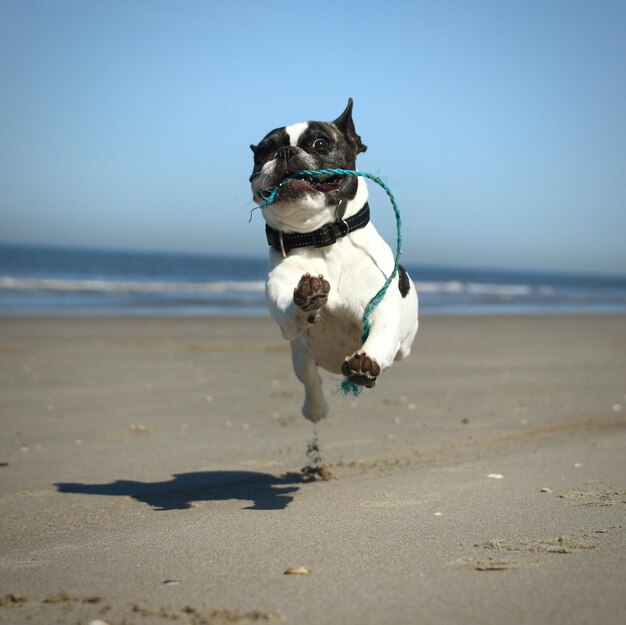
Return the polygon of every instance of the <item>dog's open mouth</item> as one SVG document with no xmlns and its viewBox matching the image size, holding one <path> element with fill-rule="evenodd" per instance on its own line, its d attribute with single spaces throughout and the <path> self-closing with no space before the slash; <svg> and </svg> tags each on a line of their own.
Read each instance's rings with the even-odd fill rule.
<svg viewBox="0 0 626 625">
<path fill-rule="evenodd" d="M 281 199 L 296 198 L 300 196 L 312 193 L 328 193 L 339 189 L 343 181 L 344 176 L 338 174 L 334 175 L 325 175 L 288 174 L 276 187 L 263 189 L 259 190 L 259 195 L 265 200 L 275 196 L 277 190 L 280 194 Z"/>
<path fill-rule="evenodd" d="M 319 192 L 326 193 L 338 189 L 342 180 L 342 176 L 338 175 L 322 176 L 296 175 L 290 178 L 291 180 L 305 183 L 307 185 L 314 190 Z"/>
</svg>

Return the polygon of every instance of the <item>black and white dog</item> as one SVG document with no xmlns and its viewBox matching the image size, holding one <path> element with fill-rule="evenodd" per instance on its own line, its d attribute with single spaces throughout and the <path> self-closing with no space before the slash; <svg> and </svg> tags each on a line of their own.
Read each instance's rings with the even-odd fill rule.
<svg viewBox="0 0 626 625">
<path fill-rule="evenodd" d="M 342 373 L 355 384 L 370 387 L 375 385 L 378 375 L 395 361 L 408 355 L 418 327 L 418 301 L 415 288 L 405 270 L 401 268 L 382 301 L 372 313 L 370 334 L 361 345 L 363 314 L 366 306 L 393 271 L 394 259 L 392 251 L 369 220 L 368 191 L 365 179 L 353 176 L 324 176 L 302 177 L 283 182 L 287 176 L 305 170 L 334 169 L 356 169 L 356 155 L 367 150 L 353 126 L 351 98 L 344 112 L 332 122 L 304 122 L 272 130 L 258 145 L 252 145 L 254 168 L 250 179 L 254 200 L 262 206 L 264 190 L 280 186 L 275 202 L 263 209 L 270 252 L 270 266 L 266 283 L 266 295 L 270 310 L 285 338 L 291 342 L 293 367 L 306 392 L 302 414 L 315 423 L 327 415 L 328 407 L 323 394 L 318 366 L 334 373 Z"/>
</svg>

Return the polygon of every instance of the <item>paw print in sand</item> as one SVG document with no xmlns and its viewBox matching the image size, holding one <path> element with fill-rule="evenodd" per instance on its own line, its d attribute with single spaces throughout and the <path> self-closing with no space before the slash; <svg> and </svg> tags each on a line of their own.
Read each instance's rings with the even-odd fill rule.
<svg viewBox="0 0 626 625">
<path fill-rule="evenodd" d="M 357 352 L 353 355 L 346 358 L 342 366 L 341 371 L 348 379 L 352 383 L 369 388 L 375 387 L 377 377 L 380 373 L 381 369 L 376 360 L 370 357 L 365 352 Z"/>
<path fill-rule="evenodd" d="M 317 313 L 327 302 L 330 285 L 321 274 L 316 277 L 306 273 L 301 278 L 297 286 L 294 290 L 293 299 L 296 305 L 304 311 L 313 313 L 309 321 L 313 323 L 317 320 Z"/>
</svg>

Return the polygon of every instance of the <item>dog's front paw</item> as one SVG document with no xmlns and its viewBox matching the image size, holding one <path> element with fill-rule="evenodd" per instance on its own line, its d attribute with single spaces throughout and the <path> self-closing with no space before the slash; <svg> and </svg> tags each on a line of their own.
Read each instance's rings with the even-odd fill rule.
<svg viewBox="0 0 626 625">
<path fill-rule="evenodd" d="M 342 365 L 341 371 L 347 377 L 349 381 L 360 386 L 371 388 L 375 386 L 377 377 L 381 373 L 381 369 L 375 358 L 370 357 L 364 352 L 357 352 L 350 357 L 347 357 Z"/>
<path fill-rule="evenodd" d="M 330 289 L 330 285 L 321 274 L 316 277 L 306 273 L 301 278 L 297 286 L 294 290 L 293 299 L 295 304 L 304 311 L 312 313 L 309 320 L 314 323 L 317 319 L 317 313 L 327 302 Z"/>
</svg>

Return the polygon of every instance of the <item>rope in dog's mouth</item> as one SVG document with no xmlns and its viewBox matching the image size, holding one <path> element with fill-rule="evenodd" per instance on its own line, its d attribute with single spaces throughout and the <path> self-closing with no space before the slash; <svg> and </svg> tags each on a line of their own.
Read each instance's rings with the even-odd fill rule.
<svg viewBox="0 0 626 625">
<path fill-rule="evenodd" d="M 367 340 L 371 329 L 371 316 L 375 308 L 380 304 L 393 280 L 397 276 L 401 252 L 402 238 L 401 229 L 402 225 L 400 212 L 394 196 L 387 184 L 379 177 L 370 173 L 355 170 L 333 169 L 322 169 L 320 170 L 304 170 L 287 176 L 278 186 L 268 189 L 261 189 L 260 194 L 264 201 L 261 207 L 263 210 L 276 201 L 281 185 L 295 179 L 305 179 L 317 176 L 330 176 L 326 180 L 341 176 L 360 176 L 371 180 L 383 188 L 389 198 L 395 213 L 397 238 L 396 249 L 393 271 L 380 289 L 371 299 L 365 309 L 363 316 L 363 328 L 361 338 L 362 345 Z M 340 390 L 346 395 L 351 394 L 355 396 L 359 395 L 363 387 L 352 382 L 346 377 L 340 385 Z"/>
</svg>

